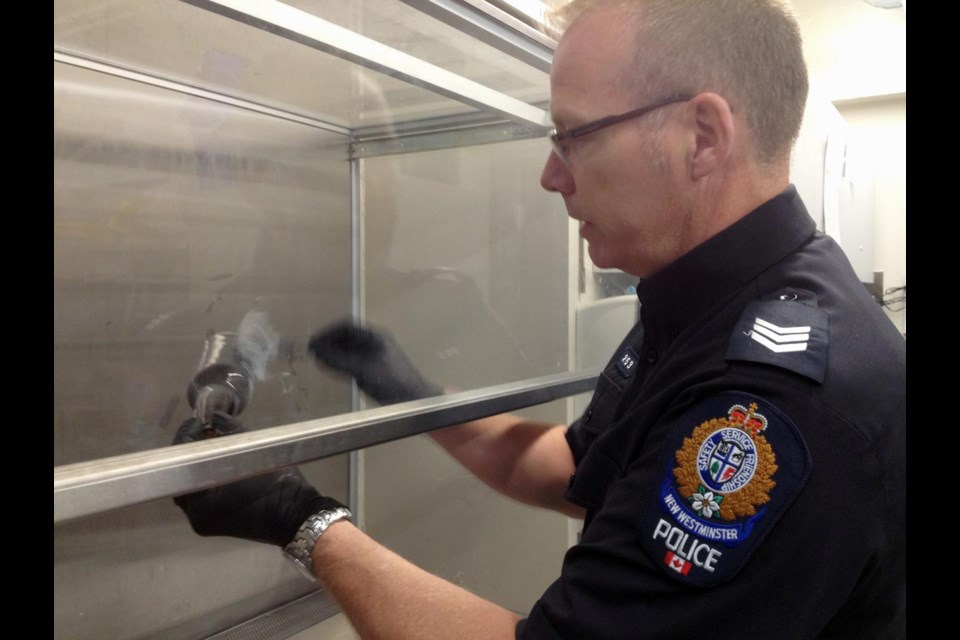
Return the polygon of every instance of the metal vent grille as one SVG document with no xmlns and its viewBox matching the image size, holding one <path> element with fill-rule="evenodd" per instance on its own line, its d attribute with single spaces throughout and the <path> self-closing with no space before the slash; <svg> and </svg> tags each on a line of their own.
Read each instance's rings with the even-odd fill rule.
<svg viewBox="0 0 960 640">
<path fill-rule="evenodd" d="M 209 640 L 277 640 L 289 637 L 321 622 L 340 612 L 339 606 L 323 591 L 316 591 L 276 609 L 256 617 L 237 626 L 210 636 Z"/>
</svg>

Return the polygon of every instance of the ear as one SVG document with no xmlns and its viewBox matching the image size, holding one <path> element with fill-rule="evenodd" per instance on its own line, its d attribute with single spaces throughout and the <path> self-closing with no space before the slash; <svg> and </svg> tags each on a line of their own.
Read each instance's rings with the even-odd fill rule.
<svg viewBox="0 0 960 640">
<path fill-rule="evenodd" d="M 723 97 L 713 93 L 701 93 L 692 99 L 688 106 L 692 124 L 693 144 L 690 148 L 689 165 L 691 178 L 695 180 L 705 177 L 722 167 L 729 157 L 733 148 L 735 129 L 731 107 Z"/>
</svg>

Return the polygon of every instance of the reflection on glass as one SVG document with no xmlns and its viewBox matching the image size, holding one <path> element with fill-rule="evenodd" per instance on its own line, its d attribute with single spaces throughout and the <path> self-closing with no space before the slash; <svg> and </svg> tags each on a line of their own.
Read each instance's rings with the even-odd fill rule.
<svg viewBox="0 0 960 640">
<path fill-rule="evenodd" d="M 549 151 L 541 140 L 523 141 L 371 159 L 363 162 L 365 207 L 364 298 L 367 321 L 390 330 L 425 376 L 440 385 L 470 389 L 568 370 L 569 295 L 568 284 L 568 221 L 561 200 L 539 188 L 539 171 Z M 421 567 L 517 611 L 526 610 L 554 578 L 568 543 L 565 519 L 555 513 L 525 507 L 502 498 L 466 471 L 425 435 L 371 448 L 365 452 L 367 530 L 379 541 Z M 532 419 L 556 423 L 568 421 L 564 401 L 522 412 Z"/>
<path fill-rule="evenodd" d="M 362 307 L 367 321 L 391 331 L 424 374 L 440 385 L 469 389 L 567 370 L 570 305 L 568 286 L 568 223 L 559 200 L 539 189 L 538 174 L 548 150 L 537 140 L 364 159 L 359 185 L 352 185 L 347 130 L 475 110 L 464 104 L 371 72 L 184 3 L 113 1 L 99 4 L 60 0 L 55 3 L 55 50 L 119 62 L 128 68 L 325 120 L 323 129 L 55 61 L 54 68 L 54 466 L 88 462 L 169 445 L 178 426 L 196 412 L 226 407 L 253 430 L 350 411 L 350 384 L 305 356 L 305 343 L 318 328 L 349 315 L 353 309 L 351 191 L 357 186 L 362 206 Z M 170 500 L 163 499 L 61 525 L 54 529 L 55 636 L 129 638 L 202 637 L 262 613 L 311 589 L 273 548 L 235 540 L 198 538 Z M 567 540 L 563 518 L 504 501 L 451 461 L 425 436 L 367 450 L 365 511 L 372 535 L 430 570 L 520 611 L 553 579 Z M 427 19 L 414 30 L 391 17 L 411 11 L 405 4 L 308 2 L 321 15 L 340 14 L 394 45 L 521 99 L 545 99 L 547 77 Z M 329 496 L 346 499 L 347 468 L 344 456 L 302 466 L 309 480 Z M 210 345 L 233 341 L 236 337 L 235 368 L 213 381 L 196 377 L 222 358 L 209 358 Z M 561 402 L 529 410 L 534 419 L 566 422 L 565 405 Z M 520 568 L 525 578 L 504 586 L 498 567 Z"/>
<path fill-rule="evenodd" d="M 427 376 L 444 386 L 468 389 L 567 370 L 567 222 L 561 203 L 539 188 L 538 171 L 546 150 L 539 140 L 371 159 L 364 162 L 365 200 L 365 305 L 368 322 L 389 328 Z"/>
<path fill-rule="evenodd" d="M 55 62 L 54 179 L 54 466 L 168 446 L 178 426 L 192 414 L 188 388 L 210 339 L 230 333 L 238 335 L 250 387 L 241 419 L 252 429 L 341 413 L 350 409 L 349 387 L 303 358 L 303 347 L 314 328 L 350 311 L 350 183 L 345 139 L 330 133 Z M 172 500 L 160 500 L 55 527 L 54 549 L 54 635 L 59 638 L 199 637 L 238 623 L 310 590 L 274 548 L 231 540 L 198 538 Z M 343 456 L 304 466 L 304 472 L 329 494 L 346 499 L 347 463 Z"/>
</svg>

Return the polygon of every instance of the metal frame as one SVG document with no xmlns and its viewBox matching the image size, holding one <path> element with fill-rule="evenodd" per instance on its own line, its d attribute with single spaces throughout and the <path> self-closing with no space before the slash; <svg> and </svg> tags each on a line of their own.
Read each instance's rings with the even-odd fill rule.
<svg viewBox="0 0 960 640">
<path fill-rule="evenodd" d="M 554 40 L 505 12 L 487 3 L 468 0 L 399 0 L 402 2 L 462 32 L 542 71 L 549 73 L 556 44 Z"/>
<path fill-rule="evenodd" d="M 525 124 L 546 125 L 547 113 L 543 110 L 424 61 L 303 11 L 274 0 L 181 0 L 187 3 L 333 55 L 478 109 L 496 113 L 512 121 Z"/>
<path fill-rule="evenodd" d="M 471 127 L 413 134 L 404 134 L 393 137 L 371 140 L 354 140 L 350 144 L 350 154 L 352 158 L 380 157 L 384 156 L 463 147 L 540 138 L 544 140 L 544 154 L 550 153 L 545 136 L 548 128 L 540 126 L 520 126 L 513 123 L 500 121 L 486 126 L 475 125 Z"/>
<path fill-rule="evenodd" d="M 272 470 L 352 451 L 460 423 L 551 401 L 591 390 L 598 375 L 597 371 L 556 374 L 495 386 L 230 436 L 62 466 L 54 468 L 54 524 L 145 502 L 224 484 Z"/>
<path fill-rule="evenodd" d="M 310 15 L 299 32 L 284 32 L 282 23 L 270 21 L 284 10 L 298 11 L 281 3 L 268 0 L 181 0 L 305 44 L 483 110 L 478 112 L 352 129 L 313 117 L 126 67 L 114 61 L 101 60 L 89 55 L 54 49 L 54 61 L 201 98 L 351 137 L 351 158 L 362 158 L 537 138 L 545 135 L 548 129 L 547 105 L 523 102 Z M 400 0 L 427 14 L 539 69 L 549 71 L 555 43 L 533 29 L 498 9 L 462 0 Z M 384 60 L 394 66 L 386 69 Z"/>
<path fill-rule="evenodd" d="M 364 228 L 364 206 L 362 183 L 362 165 L 358 159 L 350 159 L 351 196 L 351 316 L 356 321 L 362 321 L 365 315 L 364 300 L 365 300 L 363 263 L 365 255 Z M 354 522 L 358 527 L 365 528 L 365 513 L 363 507 L 363 458 L 362 451 L 350 451 L 348 462 L 348 504 L 354 516 Z M 351 382 L 351 411 L 358 411 L 361 406 L 360 392 L 355 380 Z"/>
<path fill-rule="evenodd" d="M 295 634 L 310 628 L 339 613 L 341 609 L 325 590 L 317 590 L 280 607 L 266 612 L 226 630 L 211 635 L 207 640 L 264 640 L 274 638 L 289 638 Z"/>
<path fill-rule="evenodd" d="M 53 54 L 54 61 L 136 82 L 201 98 L 312 127 L 346 136 L 350 134 L 350 129 L 311 117 L 272 107 L 249 100 L 189 85 L 185 83 L 138 71 L 123 66 L 113 61 L 98 60 L 92 57 L 58 50 L 55 48 Z"/>
<path fill-rule="evenodd" d="M 546 138 L 548 127 L 542 125 L 518 124 L 489 113 L 473 113 L 451 116 L 443 116 L 383 125 L 376 125 L 354 129 L 351 136 L 350 158 L 365 158 L 441 149 L 445 149 L 538 138 Z M 548 109 L 548 104 L 534 103 L 539 108 Z"/>
</svg>

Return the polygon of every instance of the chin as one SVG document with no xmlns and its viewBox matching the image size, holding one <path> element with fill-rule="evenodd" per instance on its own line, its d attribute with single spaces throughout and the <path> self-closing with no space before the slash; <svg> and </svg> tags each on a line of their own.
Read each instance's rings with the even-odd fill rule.
<svg viewBox="0 0 960 640">
<path fill-rule="evenodd" d="M 608 254 L 605 254 L 598 251 L 588 250 L 588 253 L 594 266 L 600 269 L 618 269 L 629 275 L 639 278 L 644 278 L 650 275 L 650 270 L 646 270 L 636 265 L 632 265 L 626 260 L 622 260 Z"/>
<path fill-rule="evenodd" d="M 603 251 L 602 249 L 596 248 L 594 244 L 588 244 L 588 254 L 595 267 L 603 269 L 622 268 L 616 259 L 608 252 Z"/>
</svg>

